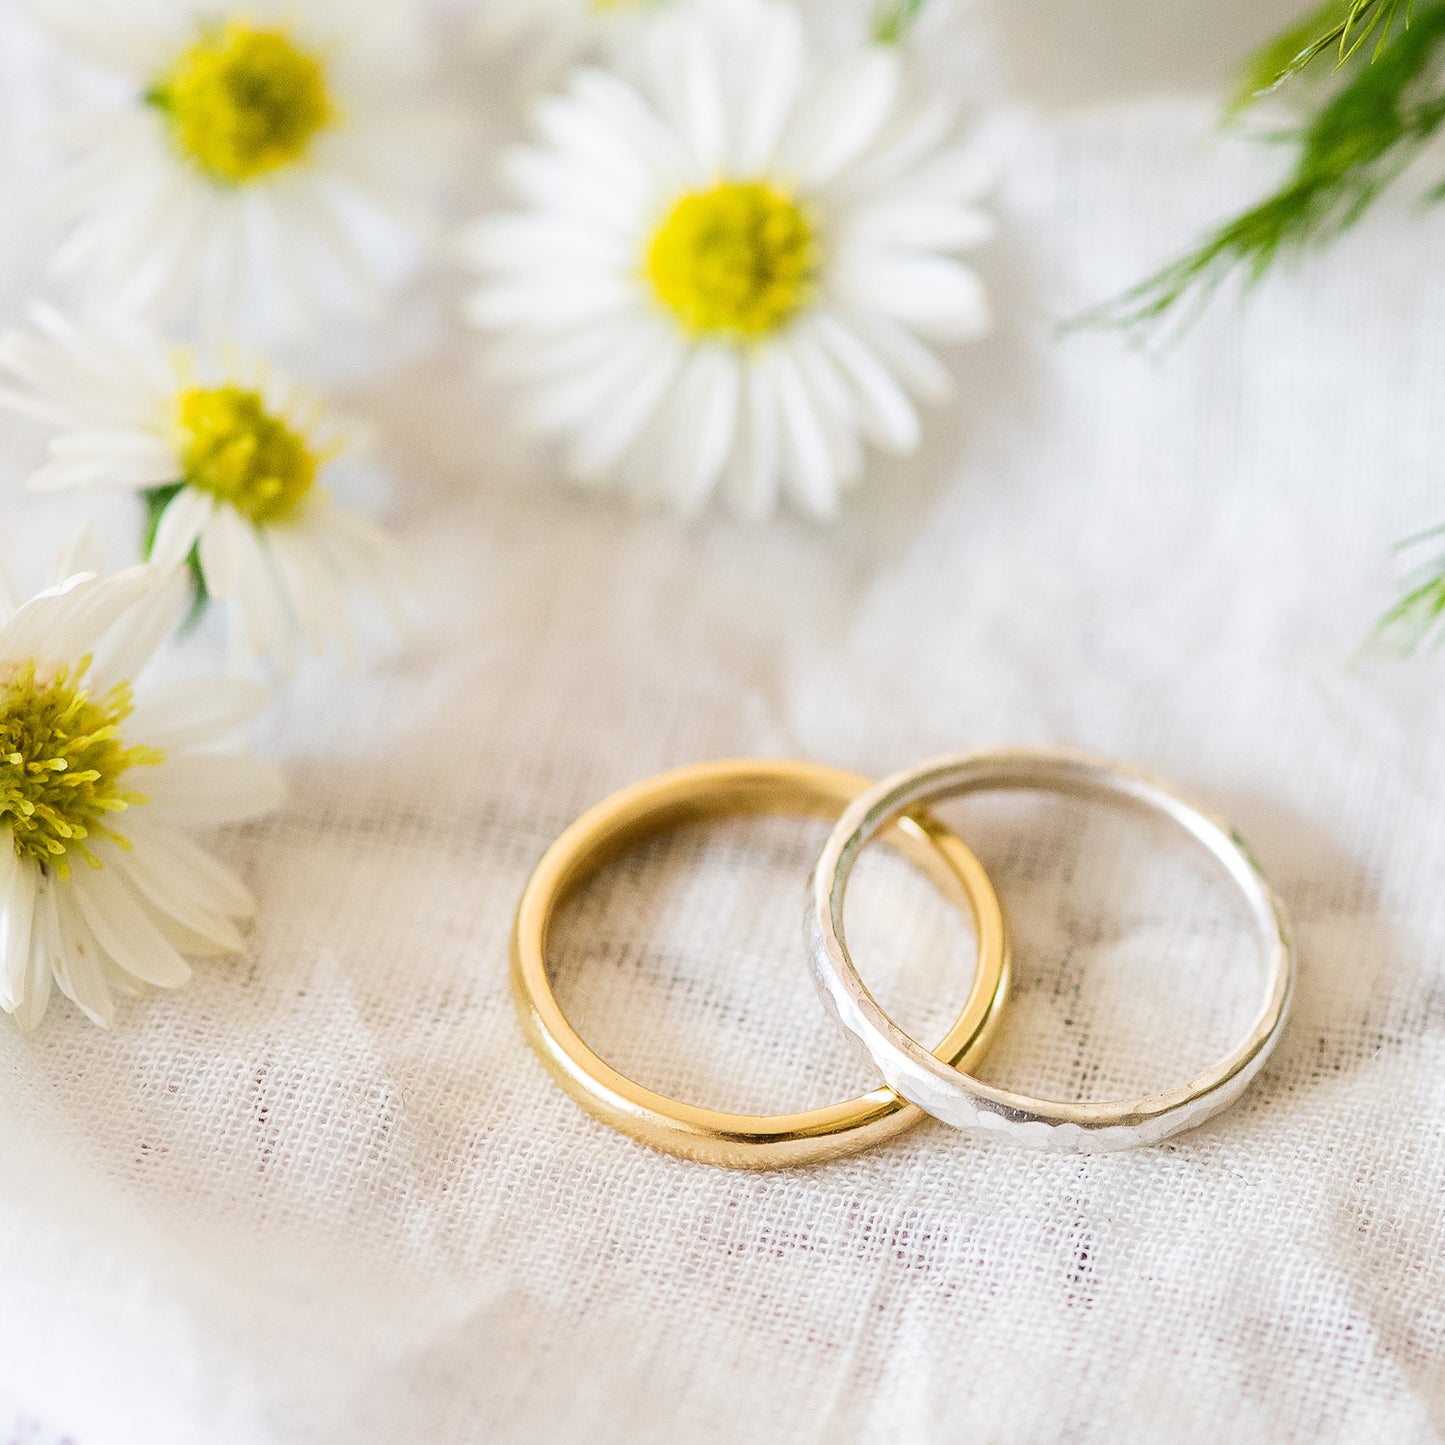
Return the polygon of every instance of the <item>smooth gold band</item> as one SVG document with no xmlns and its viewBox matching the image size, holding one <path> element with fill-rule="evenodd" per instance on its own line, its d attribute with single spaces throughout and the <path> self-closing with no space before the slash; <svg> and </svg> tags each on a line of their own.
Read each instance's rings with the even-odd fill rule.
<svg viewBox="0 0 1445 1445">
<path fill-rule="evenodd" d="M 561 903 L 582 880 L 650 836 L 689 822 L 729 815 L 779 813 L 835 818 L 871 784 L 859 775 L 804 762 L 739 760 L 685 767 L 623 789 L 585 813 L 550 846 L 529 881 L 518 906 L 511 946 L 513 995 L 528 1039 L 562 1088 L 592 1115 L 645 1144 L 690 1159 L 725 1167 L 766 1169 L 814 1163 L 858 1152 L 920 1122 L 924 1114 L 885 1086 L 843 1103 L 794 1114 L 758 1116 L 710 1110 L 667 1099 L 618 1073 L 586 1045 L 560 1010 L 546 972 L 546 946 L 550 922 Z M 1005 996 L 1009 951 L 1001 906 L 983 867 L 963 843 L 928 814 L 918 812 L 900 819 L 884 836 L 951 898 L 968 904 L 978 936 L 977 966 L 965 1007 L 934 1053 L 949 1065 L 975 1065 L 981 1057 Z"/>
</svg>

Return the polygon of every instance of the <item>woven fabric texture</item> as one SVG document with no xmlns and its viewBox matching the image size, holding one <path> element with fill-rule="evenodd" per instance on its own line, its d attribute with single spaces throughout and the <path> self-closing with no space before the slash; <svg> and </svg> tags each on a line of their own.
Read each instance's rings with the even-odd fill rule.
<svg viewBox="0 0 1445 1445">
<path fill-rule="evenodd" d="M 959 358 L 959 405 L 933 419 L 923 456 L 877 466 L 837 527 L 680 523 L 562 494 L 475 388 L 468 341 L 443 322 L 388 372 L 352 383 L 394 479 L 390 524 L 420 558 L 428 587 L 414 641 L 357 677 L 318 665 L 279 695 L 259 745 L 288 762 L 295 796 L 284 816 L 220 841 L 264 903 L 249 954 L 96 1030 L 62 1005 L 30 1039 L 0 1027 L 0 1440 L 9 1445 L 529 1445 L 578 1438 L 595 1445 L 949 1445 L 1427 1444 L 1445 1436 L 1445 670 L 1358 656 L 1372 617 L 1389 602 L 1389 545 L 1444 516 L 1445 215 L 1390 202 L 1330 252 L 1211 312 L 1174 348 L 1150 352 L 1111 334 L 1054 335 L 1054 321 L 1132 281 L 1273 177 L 1273 155 L 1216 133 L 1210 96 L 1062 96 L 994 79 L 983 131 L 999 160 L 1000 237 L 983 262 L 1000 320 L 996 337 Z M 1191 1135 L 1132 1155 L 1069 1159 L 968 1142 L 931 1123 L 859 1159 L 769 1176 L 722 1172 L 652 1153 L 592 1121 L 556 1090 L 520 1036 L 506 984 L 510 915 L 533 863 L 573 816 L 618 786 L 686 761 L 747 754 L 814 758 L 878 775 L 932 754 L 1012 741 L 1089 747 L 1169 776 L 1239 825 L 1294 913 L 1302 964 L 1297 1009 L 1282 1047 L 1241 1104 Z M 1260 986 L 1243 923 L 1215 874 L 1168 832 L 1107 808 L 1013 796 L 947 810 L 994 874 L 1017 933 L 1017 987 L 987 1078 L 1071 1098 L 1135 1093 L 1181 1081 L 1243 1030 Z M 644 1082 L 719 1107 L 797 1109 L 873 1085 L 809 992 L 798 924 L 818 823 L 773 819 L 697 827 L 646 847 L 590 884 L 558 922 L 559 994 L 596 1048 Z M 907 1026 L 938 1034 L 964 994 L 971 952 L 967 925 L 909 869 L 879 853 L 860 872 L 851 936 L 864 973 Z M 38 439 L 13 426 L 3 436 L 6 561 L 72 526 L 76 504 L 19 497 Z M 37 283 L 48 241 L 0 212 L 5 314 Z M 16 53 L 7 127 L 27 119 L 33 66 Z M 417 304 L 442 319 L 455 296 L 441 284 Z M 122 544 L 134 519 L 116 502 L 102 512 Z M 35 179 L 3 151 L 7 186 Z"/>
</svg>

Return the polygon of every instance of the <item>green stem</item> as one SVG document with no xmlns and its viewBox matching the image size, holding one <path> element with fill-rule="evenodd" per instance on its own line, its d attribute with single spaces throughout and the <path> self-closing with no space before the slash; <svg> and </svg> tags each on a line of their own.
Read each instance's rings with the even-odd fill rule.
<svg viewBox="0 0 1445 1445">
<path fill-rule="evenodd" d="M 878 44 L 892 45 L 902 43 L 917 20 L 927 0 L 881 0 L 875 11 L 873 21 L 873 38 Z"/>
<path fill-rule="evenodd" d="M 142 559 L 148 562 L 152 557 L 162 516 L 172 502 L 186 486 L 183 481 L 147 490 L 141 494 L 145 510 L 142 540 Z M 200 559 L 198 546 L 193 546 L 187 558 L 187 563 L 192 590 L 192 605 L 181 627 L 183 633 L 193 630 L 203 616 L 211 600 Z"/>
<path fill-rule="evenodd" d="M 1319 106 L 1294 139 L 1298 148 L 1293 174 L 1278 191 L 1216 230 L 1198 248 L 1126 292 L 1072 322 L 1070 326 L 1103 325 L 1133 328 L 1160 321 L 1189 292 L 1204 300 L 1232 274 L 1242 274 L 1247 284 L 1258 281 L 1282 254 L 1330 239 L 1353 225 L 1445 123 L 1445 100 L 1437 62 L 1445 44 L 1445 0 L 1430 0 L 1391 31 L 1391 21 L 1407 0 L 1352 0 L 1348 15 L 1305 51 L 1284 73 L 1292 73 L 1331 45 L 1338 45 L 1343 61 L 1356 53 L 1366 36 L 1378 30 L 1376 52 Z"/>
</svg>

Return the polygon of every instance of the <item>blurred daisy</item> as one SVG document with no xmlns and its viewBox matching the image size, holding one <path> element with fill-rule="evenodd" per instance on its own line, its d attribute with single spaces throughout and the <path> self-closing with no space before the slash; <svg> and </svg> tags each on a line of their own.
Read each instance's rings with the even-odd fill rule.
<svg viewBox="0 0 1445 1445">
<path fill-rule="evenodd" d="M 279 805 L 285 793 L 279 772 L 235 748 L 233 736 L 264 704 L 264 691 L 240 681 L 185 681 L 136 693 L 132 683 L 173 627 L 185 588 L 180 574 L 145 566 L 107 578 L 82 573 L 18 606 L 0 584 L 0 1006 L 28 1030 L 42 1019 L 54 984 L 97 1024 L 111 1024 L 114 992 L 137 995 L 145 984 L 171 989 L 189 981 L 185 956 L 219 956 L 244 947 L 237 924 L 254 916 L 256 905 L 245 886 L 189 837 L 194 829 L 255 818 Z"/>
<path fill-rule="evenodd" d="M 0 335 L 0 374 L 14 383 L 0 389 L 0 403 L 58 430 L 47 462 L 29 480 L 35 489 L 103 488 L 135 490 L 147 500 L 149 556 L 166 568 L 190 559 L 207 593 L 232 600 L 237 639 L 250 653 L 269 656 L 284 672 L 293 665 L 296 633 L 319 655 L 333 637 L 349 653 L 353 646 L 347 594 L 367 592 L 403 619 L 405 578 L 399 554 L 379 528 L 335 500 L 323 484 L 344 444 L 317 402 L 255 360 L 234 356 L 222 363 L 206 364 L 144 332 L 83 332 L 52 309 L 34 309 L 35 331 Z"/>
<path fill-rule="evenodd" d="M 862 470 L 864 442 L 905 453 L 920 440 L 916 399 L 938 399 L 948 390 L 948 372 L 927 343 L 972 340 L 990 324 L 982 285 L 955 253 L 988 237 L 991 222 L 975 205 L 988 175 L 979 155 L 955 141 L 950 106 L 908 94 L 896 47 L 869 46 L 821 69 L 808 65 L 798 13 L 768 0 L 718 0 L 661 17 L 643 39 L 640 89 L 597 69 L 580 70 L 564 95 L 538 106 L 539 144 L 512 152 L 506 169 L 524 208 L 475 223 L 463 243 L 484 279 L 468 305 L 472 321 L 498 337 L 498 366 L 530 386 L 535 425 L 564 442 L 570 473 L 583 484 L 619 483 L 635 496 L 696 510 L 719 488 L 742 515 L 766 517 L 783 495 L 808 514 L 829 517 Z"/>
<path fill-rule="evenodd" d="M 195 308 L 209 333 L 244 325 L 251 335 L 303 329 L 322 311 L 356 311 L 374 304 L 415 265 L 428 224 L 423 202 L 436 168 L 436 116 L 422 96 L 425 68 L 420 29 L 405 0 L 243 0 L 28 0 L 30 11 L 46 28 L 121 81 L 116 105 L 62 122 L 55 134 L 68 159 L 55 189 L 55 205 L 72 227 L 55 260 L 60 272 L 97 281 L 116 305 L 169 315 Z"/>
<path fill-rule="evenodd" d="M 641 31 L 655 20 L 700 0 L 474 0 L 474 33 L 483 50 L 509 52 L 507 59 L 515 63 L 508 72 L 522 90 L 534 89 L 538 81 L 552 82 L 570 65 L 587 58 L 615 58 L 635 43 Z M 903 38 L 920 9 L 926 8 L 930 15 L 949 8 L 949 0 L 930 0 L 925 8 L 915 0 L 816 0 L 802 7 L 812 32 L 851 44 L 872 33 L 890 40 Z"/>
<path fill-rule="evenodd" d="M 669 9 L 677 8 L 691 0 L 478 0 L 474 32 L 483 50 L 507 52 L 519 62 L 513 84 L 525 93 L 551 81 L 575 61 L 632 39 L 640 28 Z"/>
</svg>

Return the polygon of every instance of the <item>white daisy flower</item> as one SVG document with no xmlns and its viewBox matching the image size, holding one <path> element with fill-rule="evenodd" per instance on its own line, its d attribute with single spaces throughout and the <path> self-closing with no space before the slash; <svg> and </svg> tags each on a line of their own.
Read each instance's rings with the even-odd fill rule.
<svg viewBox="0 0 1445 1445">
<path fill-rule="evenodd" d="M 523 89 L 555 76 L 576 60 L 630 39 L 643 26 L 666 11 L 687 4 L 690 0 L 477 0 L 474 31 L 483 50 L 510 52 L 521 64 L 520 84 Z"/>
<path fill-rule="evenodd" d="M 424 199 L 435 178 L 437 115 L 426 96 L 424 33 L 404 0 L 118 0 L 28 0 L 30 11 L 44 26 L 118 80 L 114 104 L 60 123 L 55 136 L 68 158 L 53 195 L 57 211 L 72 227 L 54 263 L 63 275 L 88 277 L 114 305 L 170 316 L 195 310 L 208 334 L 270 335 L 306 329 L 320 313 L 366 310 L 415 268 L 429 225 Z"/>
<path fill-rule="evenodd" d="M 896 47 L 871 46 L 821 68 L 809 65 L 797 12 L 768 0 L 719 0 L 660 18 L 644 37 L 640 88 L 594 68 L 577 71 L 566 93 L 538 106 L 539 143 L 512 152 L 506 170 L 524 209 L 476 222 L 463 243 L 486 279 L 468 306 L 472 321 L 501 338 L 497 362 L 532 388 L 535 424 L 566 443 L 569 471 L 584 485 L 617 481 L 638 498 L 665 498 L 682 510 L 698 509 L 719 487 L 740 514 L 766 517 L 782 494 L 807 513 L 828 517 L 862 469 L 864 441 L 900 453 L 916 447 L 921 429 L 915 401 L 945 395 L 950 376 L 928 343 L 975 339 L 990 323 L 981 282 L 955 254 L 990 235 L 990 219 L 974 206 L 988 176 L 979 154 L 955 141 L 951 107 L 909 95 Z"/>
<path fill-rule="evenodd" d="M 533 88 L 537 81 L 554 79 L 570 65 L 587 58 L 611 58 L 635 42 L 642 29 L 664 15 L 673 14 L 697 0 L 474 0 L 474 35 L 485 51 L 505 52 L 522 89 Z M 891 39 L 902 38 L 915 11 L 914 0 L 815 0 L 803 7 L 813 29 L 833 37 L 846 33 L 851 44 L 875 31 Z M 949 0 L 926 0 L 929 12 L 946 8 Z"/>
<path fill-rule="evenodd" d="M 181 575 L 145 566 L 109 577 L 82 573 L 18 606 L 0 585 L 0 1006 L 28 1031 L 41 1021 L 54 984 L 97 1024 L 113 1022 L 113 993 L 138 995 L 146 984 L 174 989 L 191 977 L 185 956 L 221 956 L 244 947 L 237 923 L 253 917 L 257 904 L 240 881 L 192 839 L 193 830 L 254 818 L 280 805 L 285 789 L 277 769 L 234 749 L 233 736 L 265 703 L 264 691 L 241 681 L 185 681 L 136 692 L 132 683 L 174 625 L 185 587 Z"/>
<path fill-rule="evenodd" d="M 166 568 L 189 560 L 209 595 L 235 601 L 232 616 L 239 645 L 289 671 L 297 633 L 319 655 L 333 637 L 349 654 L 355 645 L 347 607 L 350 594 L 368 593 L 404 622 L 404 569 L 395 545 L 370 521 L 336 501 L 323 483 L 336 465 L 344 442 L 318 402 L 256 360 L 240 356 L 203 362 L 139 329 L 84 333 L 53 309 L 34 309 L 35 331 L 0 335 L 0 373 L 15 384 L 0 388 L 0 403 L 58 430 L 47 462 L 28 480 L 36 490 L 87 488 L 129 489 L 143 494 L 147 504 L 149 557 Z"/>
</svg>

